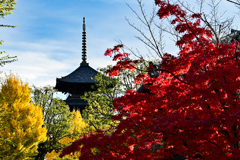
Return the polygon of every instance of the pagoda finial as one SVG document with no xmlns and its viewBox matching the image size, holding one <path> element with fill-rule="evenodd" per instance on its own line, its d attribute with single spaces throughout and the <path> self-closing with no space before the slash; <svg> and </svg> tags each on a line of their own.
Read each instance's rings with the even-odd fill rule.
<svg viewBox="0 0 240 160">
<path fill-rule="evenodd" d="M 85 57 L 87 56 L 86 53 L 87 55 L 86 50 L 86 30 L 85 17 L 83 17 L 83 25 L 82 40 L 82 61 L 81 66 L 88 66 L 88 63 L 86 61 L 87 58 Z"/>
</svg>

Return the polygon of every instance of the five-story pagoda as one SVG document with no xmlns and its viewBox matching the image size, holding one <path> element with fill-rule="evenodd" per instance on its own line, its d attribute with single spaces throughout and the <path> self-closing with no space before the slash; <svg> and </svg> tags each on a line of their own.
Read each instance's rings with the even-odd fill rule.
<svg viewBox="0 0 240 160">
<path fill-rule="evenodd" d="M 63 93 L 68 93 L 68 97 L 65 101 L 69 106 L 70 107 L 70 111 L 76 110 L 80 110 L 82 114 L 82 112 L 88 104 L 88 103 L 80 98 L 80 96 L 84 94 L 84 92 L 89 91 L 94 91 L 96 87 L 92 87 L 96 85 L 95 84 L 94 78 L 97 74 L 98 72 L 94 69 L 90 67 L 86 60 L 86 32 L 85 18 L 83 18 L 83 22 L 82 43 L 82 61 L 79 67 L 71 73 L 68 75 L 61 78 L 57 78 L 56 80 L 56 84 L 55 88 L 59 91 Z"/>
</svg>

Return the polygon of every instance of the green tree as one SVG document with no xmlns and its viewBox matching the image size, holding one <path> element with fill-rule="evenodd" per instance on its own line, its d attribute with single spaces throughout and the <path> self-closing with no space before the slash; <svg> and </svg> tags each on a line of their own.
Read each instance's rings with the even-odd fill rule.
<svg viewBox="0 0 240 160">
<path fill-rule="evenodd" d="M 6 18 L 4 17 L 10 14 L 12 14 L 12 10 L 14 10 L 14 5 L 16 5 L 16 0 L 1 0 L 0 3 L 0 18 Z M 6 54 L 6 52 L 1 50 L 0 55 L 3 55 L 4 56 L 0 57 L 0 66 L 2 66 L 6 64 L 6 63 L 10 63 L 16 61 L 16 56 L 14 56 L 4 55 L 2 54 Z M 0 27 L 11 27 L 13 28 L 17 26 L 10 25 L 0 24 Z M 2 40 L 0 40 L 0 44 L 1 46 L 4 41 Z"/>
<path fill-rule="evenodd" d="M 85 129 L 87 125 L 83 119 L 79 110 L 71 112 L 75 115 L 75 119 L 71 117 L 71 119 L 74 123 L 74 124 L 70 129 L 71 132 L 74 132 L 75 129 L 78 133 L 82 134 L 86 132 Z M 64 138 L 59 140 L 60 143 L 65 146 L 70 144 L 78 139 L 79 139 L 79 135 L 75 136 L 69 137 L 64 137 Z M 54 149 L 51 153 L 47 153 L 45 157 L 48 160 L 55 160 L 59 158 L 60 152 L 56 152 Z M 65 160 L 73 158 L 75 160 L 75 159 L 79 159 L 80 156 L 80 152 L 77 153 L 65 156 Z"/>
<path fill-rule="evenodd" d="M 33 91 L 32 98 L 31 102 L 34 104 L 42 107 L 42 109 L 44 117 L 45 125 L 48 131 L 47 134 L 47 140 L 43 143 L 39 144 L 38 149 L 38 154 L 35 159 L 38 160 L 44 160 L 46 154 L 52 152 L 52 151 L 59 152 L 65 147 L 70 144 L 65 144 L 61 143 L 61 140 L 67 137 L 71 138 L 75 138 L 80 135 L 79 130 L 75 129 L 73 130 L 72 128 L 74 124 L 74 119 L 77 117 L 71 112 L 70 111 L 68 105 L 66 105 L 64 101 L 58 98 L 54 97 L 55 90 L 51 86 L 47 86 L 42 88 L 33 87 Z"/>
<path fill-rule="evenodd" d="M 88 125 L 89 129 L 92 130 L 105 130 L 105 131 L 115 126 L 117 122 L 111 121 L 111 117 L 114 113 L 114 111 L 113 100 L 118 97 L 124 95 L 127 90 L 130 89 L 135 89 L 135 90 L 141 85 L 137 84 L 134 84 L 134 77 L 142 70 L 139 70 L 135 72 L 129 72 L 129 71 L 125 69 L 121 70 L 121 71 L 117 77 L 111 78 L 110 77 L 106 75 L 107 70 L 111 69 L 113 67 L 111 66 L 107 66 L 109 67 L 99 69 L 99 72 L 95 78 L 97 90 L 95 91 L 89 92 L 85 92 L 84 96 L 81 96 L 81 98 L 87 101 L 89 105 L 90 106 L 87 106 L 83 113 L 83 117 Z M 145 66 L 141 67 L 139 68 L 144 68 Z"/>
<path fill-rule="evenodd" d="M 44 142 L 46 139 L 46 128 L 41 126 L 44 124 L 42 110 L 40 107 L 36 106 L 30 102 L 30 93 L 29 89 L 28 84 L 24 84 L 18 77 L 13 75 L 8 75 L 1 85 L 0 98 L 0 159 L 8 160 L 19 159 L 31 159 L 31 157 L 37 154 L 37 150 L 38 144 Z"/>
</svg>

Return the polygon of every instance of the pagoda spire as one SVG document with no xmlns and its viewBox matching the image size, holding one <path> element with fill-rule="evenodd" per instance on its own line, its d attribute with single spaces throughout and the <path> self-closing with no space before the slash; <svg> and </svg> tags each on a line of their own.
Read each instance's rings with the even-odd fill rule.
<svg viewBox="0 0 240 160">
<path fill-rule="evenodd" d="M 85 17 L 83 17 L 83 25 L 82 40 L 82 63 L 79 65 L 84 66 L 88 66 L 88 63 L 86 62 L 87 58 L 85 57 L 87 57 L 86 53 L 87 55 L 86 48 L 87 48 L 86 43 L 86 30 Z"/>
</svg>

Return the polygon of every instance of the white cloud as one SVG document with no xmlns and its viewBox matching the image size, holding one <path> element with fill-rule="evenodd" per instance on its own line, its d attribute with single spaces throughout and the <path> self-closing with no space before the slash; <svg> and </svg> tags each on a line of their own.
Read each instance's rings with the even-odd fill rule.
<svg viewBox="0 0 240 160">
<path fill-rule="evenodd" d="M 5 65 L 4 67 L 0 68 L 2 72 L 8 73 L 11 71 L 12 73 L 17 74 L 21 77 L 23 81 L 27 81 L 30 85 L 43 86 L 50 85 L 55 86 L 57 76 L 58 78 L 65 76 L 73 71 L 80 65 L 81 61 L 81 46 L 72 46 L 71 42 L 65 43 L 61 41 L 53 41 L 45 41 L 41 43 L 35 43 L 21 42 L 17 44 L 14 42 L 8 43 L 6 48 L 8 53 L 11 55 L 17 55 L 18 61 L 11 63 Z M 99 51 L 99 47 L 103 45 L 99 43 L 94 43 L 96 44 L 88 49 L 88 61 L 93 68 L 104 67 L 112 62 L 110 58 L 104 56 L 104 51 Z M 12 45 L 16 49 L 10 49 Z M 97 41 L 105 41 L 100 39 Z M 110 42 L 106 42 L 107 44 Z"/>
</svg>

